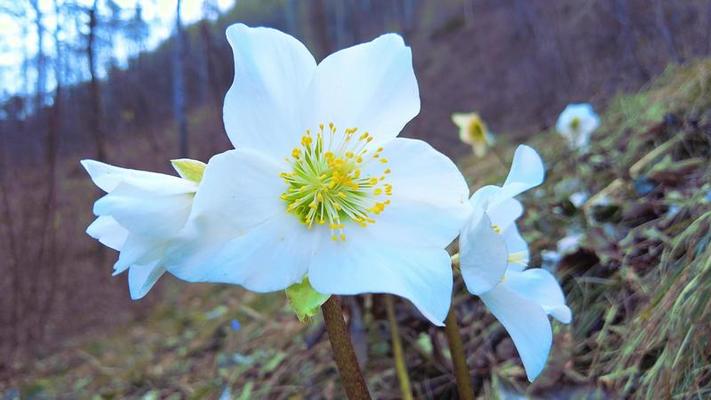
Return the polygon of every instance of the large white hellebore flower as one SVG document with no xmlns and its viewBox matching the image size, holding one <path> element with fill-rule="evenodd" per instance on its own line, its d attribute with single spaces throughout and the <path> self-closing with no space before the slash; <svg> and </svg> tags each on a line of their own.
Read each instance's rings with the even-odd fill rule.
<svg viewBox="0 0 711 400">
<path fill-rule="evenodd" d="M 256 292 L 279 291 L 308 277 L 313 288 L 322 293 L 347 295 L 368 292 L 388 292 L 408 298 L 434 323 L 442 324 L 450 305 L 452 274 L 449 256 L 444 248 L 454 239 L 469 212 L 468 187 L 453 162 L 420 140 L 396 138 L 407 122 L 419 113 L 420 101 L 410 50 L 397 34 L 386 34 L 370 42 L 335 52 L 317 65 L 309 51 L 295 38 L 271 28 L 251 28 L 238 23 L 227 28 L 227 37 L 234 51 L 235 82 L 227 93 L 224 106 L 224 124 L 235 149 L 215 156 L 209 162 L 182 242 L 173 248 L 171 272 L 184 280 L 234 283 Z"/>
<path fill-rule="evenodd" d="M 522 360 L 529 380 L 533 380 L 543 369 L 552 343 L 552 331 L 547 315 L 551 315 L 562 322 L 567 323 L 571 321 L 571 312 L 567 306 L 561 289 L 554 277 L 547 271 L 539 268 L 526 270 L 529 259 L 528 247 L 518 231 L 515 221 L 523 212 L 523 206 L 514 196 L 542 183 L 544 175 L 543 163 L 537 153 L 530 147 L 522 145 L 516 149 L 511 169 L 503 186 L 486 186 L 476 191 L 470 200 L 474 209 L 472 215 L 459 236 L 461 272 L 467 288 L 473 294 L 478 295 L 510 334 Z"/>
<path fill-rule="evenodd" d="M 129 290 L 133 299 L 143 298 L 165 271 L 163 260 L 164 253 L 171 240 L 183 227 L 188 218 L 198 184 L 193 180 L 157 173 L 122 168 L 91 160 L 84 160 L 80 162 L 90 175 L 94 183 L 107 193 L 94 203 L 94 212 L 98 217 L 87 229 L 87 233 L 108 247 L 120 252 L 118 260 L 114 265 L 114 276 L 128 269 Z M 180 165 L 197 165 L 202 163 L 190 160 L 177 160 L 174 164 L 182 177 L 186 168 L 180 169 Z"/>
<path fill-rule="evenodd" d="M 458 126 L 460 139 L 463 142 L 472 146 L 472 150 L 477 157 L 483 157 L 486 153 L 488 149 L 494 142 L 494 137 L 481 117 L 476 113 L 454 113 L 451 117 L 454 124 Z"/>
<path fill-rule="evenodd" d="M 591 134 L 600 126 L 600 118 L 595 112 L 591 104 L 587 103 L 580 104 L 569 104 L 560 115 L 557 121 L 556 126 L 557 132 L 567 139 L 570 147 L 574 149 L 583 149 L 587 147 L 589 143 Z"/>
</svg>

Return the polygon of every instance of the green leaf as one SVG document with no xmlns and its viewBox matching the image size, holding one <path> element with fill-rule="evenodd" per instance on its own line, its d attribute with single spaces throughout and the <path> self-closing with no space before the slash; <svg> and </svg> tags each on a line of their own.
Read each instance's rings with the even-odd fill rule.
<svg viewBox="0 0 711 400">
<path fill-rule="evenodd" d="M 299 320 L 303 322 L 305 320 L 316 315 L 320 306 L 331 296 L 329 295 L 322 294 L 313 289 L 307 277 L 304 277 L 301 283 L 292 285 L 285 290 L 290 305 L 292 309 L 296 314 Z"/>
<path fill-rule="evenodd" d="M 197 160 L 187 159 L 177 159 L 175 160 L 171 160 L 171 163 L 174 168 L 183 179 L 189 180 L 198 183 L 201 181 L 207 164 Z"/>
</svg>

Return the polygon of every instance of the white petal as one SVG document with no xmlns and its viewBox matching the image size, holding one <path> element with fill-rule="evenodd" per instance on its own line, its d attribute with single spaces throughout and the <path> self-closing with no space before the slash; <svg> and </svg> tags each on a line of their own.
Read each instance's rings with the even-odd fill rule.
<svg viewBox="0 0 711 400">
<path fill-rule="evenodd" d="M 137 264 L 150 264 L 161 258 L 164 252 L 166 243 L 163 239 L 156 240 L 142 236 L 133 234 L 129 234 L 119 254 L 119 258 L 114 265 L 114 270 L 113 275 L 118 275 L 130 267 Z"/>
<path fill-rule="evenodd" d="M 334 122 L 340 130 L 353 127 L 358 128 L 360 132 L 370 132 L 375 138 L 375 142 L 383 142 L 398 135 L 405 125 L 420 112 L 419 91 L 413 68 L 411 50 L 404 43 L 402 38 L 395 34 L 385 34 L 368 43 L 360 44 L 337 52 L 329 56 L 318 65 L 311 89 L 314 102 L 312 113 L 311 124 Z"/>
<path fill-rule="evenodd" d="M 119 224 L 111 216 L 100 216 L 87 228 L 86 233 L 106 246 L 115 250 L 119 251 L 125 242 L 129 232 Z"/>
<path fill-rule="evenodd" d="M 307 89 L 316 68 L 315 60 L 301 42 L 286 34 L 270 28 L 251 28 L 241 24 L 234 24 L 227 29 L 227 37 L 234 53 L 235 79 L 225 98 L 223 116 L 226 131 L 231 141 L 236 148 L 246 147 L 256 149 L 279 159 L 288 156 L 292 147 L 297 145 L 305 127 L 303 120 L 302 106 L 307 100 Z"/>
<path fill-rule="evenodd" d="M 393 196 L 380 196 L 380 201 L 390 199 L 391 203 L 382 214 L 374 217 L 377 222 L 367 228 L 379 241 L 424 246 L 431 246 L 443 248 L 453 241 L 470 214 L 471 208 L 467 200 L 469 192 L 468 187 L 462 175 L 452 161 L 423 141 L 411 139 L 397 138 L 385 144 L 382 156 L 388 160 L 388 164 L 373 163 L 369 168 L 376 177 L 386 166 L 392 170 L 385 181 L 393 185 Z"/>
<path fill-rule="evenodd" d="M 547 313 L 560 321 L 564 323 L 570 323 L 572 316 L 571 310 L 566 306 L 564 295 L 560 286 L 553 275 L 546 270 L 539 268 L 534 268 L 522 272 L 510 271 L 506 273 L 506 285 L 517 293 L 540 305 Z"/>
<path fill-rule="evenodd" d="M 293 215 L 286 213 L 286 205 L 279 197 L 286 189 L 286 185 L 279 176 L 285 166 L 252 149 L 241 148 L 214 156 L 207 165 L 199 191 L 196 195 L 191 216 L 179 238 L 175 239 L 167 252 L 166 263 L 170 272 L 182 279 L 195 282 L 218 282 L 238 284 L 254 291 L 265 292 L 283 289 L 293 283 L 301 281 L 308 267 L 308 262 L 319 236 L 317 230 L 309 231 Z"/>
<path fill-rule="evenodd" d="M 600 119 L 598 115 L 596 114 L 591 110 L 591 113 L 584 121 L 583 129 L 587 132 L 588 132 L 588 135 L 598 128 L 600 125 Z"/>
<path fill-rule="evenodd" d="M 486 209 L 487 214 L 493 224 L 497 225 L 502 231 L 506 231 L 514 222 L 517 219 L 523 214 L 523 206 L 518 200 L 511 198 L 502 200 L 500 203 L 493 204 Z"/>
<path fill-rule="evenodd" d="M 502 236 L 506 244 L 507 252 L 511 255 L 515 254 L 519 256 L 524 263 L 509 263 L 508 270 L 523 271 L 530 260 L 530 254 L 527 243 L 520 234 L 516 225 L 512 224 L 509 228 L 502 232 Z"/>
<path fill-rule="evenodd" d="M 506 271 L 508 252 L 503 237 L 495 232 L 489 219 L 482 209 L 477 207 L 474 211 L 471 220 L 462 231 L 459 238 L 460 256 L 460 269 L 468 291 L 477 295 L 492 289 L 501 281 Z"/>
<path fill-rule="evenodd" d="M 513 197 L 527 190 L 539 185 L 543 182 L 545 170 L 542 160 L 535 150 L 528 146 L 524 145 L 519 145 L 515 152 L 510 171 L 504 184 L 501 190 L 497 195 L 497 202 Z"/>
<path fill-rule="evenodd" d="M 471 197 L 469 201 L 472 206 L 481 208 L 485 210 L 489 208 L 489 204 L 491 200 L 495 198 L 497 194 L 501 189 L 501 187 L 493 185 L 487 185 L 478 189 Z"/>
<path fill-rule="evenodd" d="M 166 262 L 169 271 L 181 279 L 192 282 L 211 282 L 237 284 L 256 292 L 267 292 L 281 290 L 302 280 L 307 271 L 310 260 L 319 237 L 319 233 L 315 231 L 308 231 L 298 220 L 284 211 L 281 215 L 249 229 L 240 236 L 231 236 L 221 227 L 214 227 L 213 222 L 204 227 L 200 218 L 191 226 L 194 230 L 175 240 L 168 252 Z"/>
<path fill-rule="evenodd" d="M 212 157 L 207 166 L 198 192 L 195 196 L 192 209 L 191 218 L 202 218 L 205 224 L 213 224 L 206 229 L 213 230 L 219 225 L 232 232 L 232 237 L 242 236 L 249 229 L 266 221 L 276 214 L 285 212 L 286 206 L 279 196 L 288 188 L 278 174 L 287 170 L 288 166 L 276 163 L 270 158 L 257 151 L 242 148 L 225 152 Z"/>
<path fill-rule="evenodd" d="M 165 268 L 158 266 L 157 262 L 145 265 L 134 265 L 129 269 L 128 278 L 129 289 L 132 300 L 137 300 L 145 296 L 163 274 L 165 272 Z"/>
<path fill-rule="evenodd" d="M 461 129 L 467 129 L 471 121 L 473 113 L 453 113 L 451 116 L 451 121 Z M 463 136 L 462 139 L 464 139 Z"/>
<path fill-rule="evenodd" d="M 106 192 L 112 192 L 120 183 L 127 183 L 133 186 L 146 190 L 167 194 L 190 193 L 196 191 L 197 185 L 193 182 L 169 175 L 158 173 L 123 168 L 114 166 L 97 161 L 91 160 L 82 160 L 81 164 L 85 168 L 96 185 Z"/>
<path fill-rule="evenodd" d="M 121 183 L 110 192 L 97 201 L 94 206 L 94 214 L 104 216 L 111 216 L 122 226 L 133 233 L 149 237 L 167 237 L 174 234 L 183 227 L 189 214 L 194 197 L 192 193 L 164 194 L 160 191 L 148 190 L 125 183 Z"/>
<path fill-rule="evenodd" d="M 570 104 L 560 114 L 556 123 L 556 131 L 560 134 L 565 137 L 569 140 L 572 138 L 573 132 L 571 127 L 571 123 L 573 116 L 570 109 Z"/>
<path fill-rule="evenodd" d="M 309 270 L 309 280 L 317 291 L 328 294 L 349 295 L 364 293 L 391 293 L 408 299 L 434 324 L 442 326 L 450 306 L 452 286 L 452 274 L 450 257 L 445 250 L 438 248 L 415 246 L 399 246 L 380 243 L 371 236 L 365 235 L 351 235 L 344 242 L 324 241 L 315 255 Z M 370 228 L 363 228 L 364 232 Z"/>
<path fill-rule="evenodd" d="M 483 301 L 492 313 L 503 325 L 511 337 L 524 365 L 529 381 L 533 381 L 544 368 L 552 343 L 552 330 L 545 311 L 536 303 L 519 295 L 503 283 L 480 296 Z"/>
</svg>

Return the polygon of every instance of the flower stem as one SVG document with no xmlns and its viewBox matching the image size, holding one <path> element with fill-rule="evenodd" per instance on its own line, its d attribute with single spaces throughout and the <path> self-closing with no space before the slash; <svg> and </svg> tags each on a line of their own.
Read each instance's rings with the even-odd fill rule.
<svg viewBox="0 0 711 400">
<path fill-rule="evenodd" d="M 321 307 L 324 319 L 325 325 L 332 348 L 333 356 L 338 368 L 347 396 L 351 400 L 371 399 L 366 383 L 360 370 L 354 349 L 351 342 L 350 336 L 343 318 L 341 303 L 337 296 L 331 296 Z"/>
<path fill-rule="evenodd" d="M 410 381 L 404 357 L 403 348 L 396 319 L 394 301 L 393 296 L 389 295 L 385 295 L 385 300 L 388 319 L 390 328 L 393 350 L 393 355 L 395 360 L 396 370 L 403 400 L 411 400 L 413 399 Z"/>
<path fill-rule="evenodd" d="M 452 305 L 446 318 L 445 323 L 445 332 L 450 349 L 459 396 L 463 400 L 474 400 L 474 395 L 471 374 L 467 365 L 459 327 L 456 316 L 454 305 Z"/>
</svg>

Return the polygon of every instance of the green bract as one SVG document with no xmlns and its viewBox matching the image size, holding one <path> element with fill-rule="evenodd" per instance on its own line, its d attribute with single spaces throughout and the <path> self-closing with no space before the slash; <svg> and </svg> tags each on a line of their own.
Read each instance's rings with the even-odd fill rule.
<svg viewBox="0 0 711 400">
<path fill-rule="evenodd" d="M 327 301 L 330 295 L 322 294 L 313 289 L 307 277 L 304 277 L 301 283 L 299 283 L 289 286 L 285 291 L 291 307 L 296 314 L 298 318 L 302 322 L 307 319 L 314 316 L 317 313 L 320 306 Z"/>
<path fill-rule="evenodd" d="M 174 160 L 171 160 L 171 163 L 174 168 L 183 179 L 189 180 L 198 183 L 202 180 L 206 164 L 202 162 L 197 160 L 187 159 L 178 159 Z"/>
</svg>

